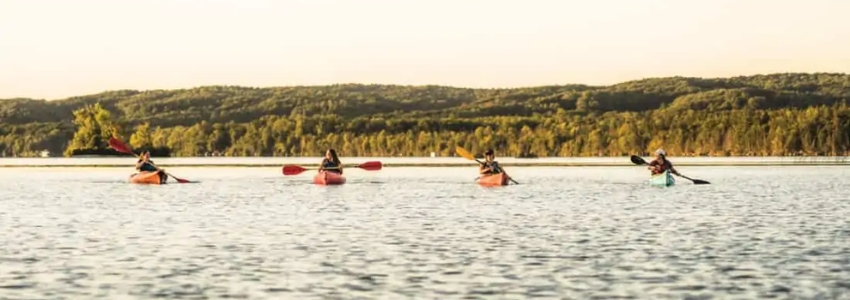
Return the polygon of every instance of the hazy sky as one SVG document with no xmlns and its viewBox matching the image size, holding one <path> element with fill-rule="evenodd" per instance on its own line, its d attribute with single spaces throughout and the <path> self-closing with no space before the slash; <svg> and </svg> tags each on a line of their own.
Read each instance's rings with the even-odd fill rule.
<svg viewBox="0 0 850 300">
<path fill-rule="evenodd" d="M 850 0 L 837 0 L 387 0 L 0 0 L 0 98 L 26 97 L 53 99 L 117 89 L 185 88 L 204 85 L 277 86 L 352 83 L 434 84 L 475 87 L 505 87 L 572 83 L 607 84 L 647 77 L 682 76 L 716 77 L 779 72 L 850 72 Z"/>
</svg>

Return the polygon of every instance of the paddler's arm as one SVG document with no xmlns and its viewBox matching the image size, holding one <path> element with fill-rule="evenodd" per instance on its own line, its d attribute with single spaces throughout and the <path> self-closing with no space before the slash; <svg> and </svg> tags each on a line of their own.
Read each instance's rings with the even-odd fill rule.
<svg viewBox="0 0 850 300">
<path fill-rule="evenodd" d="M 674 168 L 672 164 L 671 165 L 670 163 L 669 168 L 671 172 L 672 173 L 676 175 L 681 176 L 681 174 Z"/>
<path fill-rule="evenodd" d="M 321 172 L 326 169 L 323 167 L 325 166 L 327 159 L 323 159 L 320 164 L 317 170 L 319 172 Z"/>
<path fill-rule="evenodd" d="M 658 161 L 656 160 L 654 160 L 650 162 L 649 161 L 647 169 L 649 170 L 653 170 L 653 171 L 657 169 Z"/>
<path fill-rule="evenodd" d="M 667 167 L 665 169 L 669 170 L 670 172 L 671 173 L 675 175 L 681 176 L 675 168 L 671 162 L 665 159 L 664 161 L 664 165 Z"/>
<path fill-rule="evenodd" d="M 479 167 L 479 174 L 484 174 L 490 172 L 490 168 L 486 167 L 485 164 L 480 164 Z"/>
</svg>

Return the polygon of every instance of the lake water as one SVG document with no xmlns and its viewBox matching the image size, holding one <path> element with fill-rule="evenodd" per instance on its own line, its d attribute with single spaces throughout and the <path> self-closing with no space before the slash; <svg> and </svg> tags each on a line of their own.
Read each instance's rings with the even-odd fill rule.
<svg viewBox="0 0 850 300">
<path fill-rule="evenodd" d="M 200 183 L 145 186 L 125 183 L 131 168 L 7 168 L 0 171 L 0 299 L 493 299 L 751 299 L 773 297 L 780 299 L 850 299 L 850 168 L 835 166 L 813 167 L 679 167 L 681 173 L 713 183 L 695 186 L 682 178 L 670 189 L 646 186 L 647 171 L 640 167 L 516 167 L 507 169 L 521 185 L 483 189 L 472 182 L 477 173 L 473 166 L 464 168 L 387 168 L 378 172 L 347 169 L 348 185 L 327 187 L 310 185 L 311 171 L 298 176 L 282 176 L 279 168 L 168 168 L 172 174 Z"/>
</svg>

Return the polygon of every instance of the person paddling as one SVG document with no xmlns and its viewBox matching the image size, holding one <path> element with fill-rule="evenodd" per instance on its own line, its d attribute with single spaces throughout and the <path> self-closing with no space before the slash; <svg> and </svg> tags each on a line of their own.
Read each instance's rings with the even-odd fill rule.
<svg viewBox="0 0 850 300">
<path fill-rule="evenodd" d="M 482 175 L 492 175 L 502 173 L 502 170 L 495 158 L 493 149 L 488 149 L 485 153 L 485 162 L 479 165 L 479 173 Z"/>
<path fill-rule="evenodd" d="M 649 163 L 647 169 L 650 170 L 652 175 L 660 174 L 669 169 L 671 173 L 676 175 L 681 176 L 678 172 L 673 166 L 672 162 L 666 159 L 666 152 L 660 148 L 655 151 L 656 158 Z"/>
<path fill-rule="evenodd" d="M 160 169 L 154 165 L 153 161 L 150 159 L 150 155 L 149 151 L 144 151 L 140 156 L 137 162 L 136 166 L 136 170 L 144 172 L 153 172 L 162 171 L 158 173 L 159 179 L 160 177 L 160 182 L 166 182 L 167 176 L 163 169 Z"/>
<path fill-rule="evenodd" d="M 337 173 L 341 175 L 343 174 L 342 164 L 338 157 L 337 152 L 332 148 L 327 150 L 324 158 L 322 161 L 318 170 L 320 172 L 325 171 L 329 171 Z"/>
</svg>

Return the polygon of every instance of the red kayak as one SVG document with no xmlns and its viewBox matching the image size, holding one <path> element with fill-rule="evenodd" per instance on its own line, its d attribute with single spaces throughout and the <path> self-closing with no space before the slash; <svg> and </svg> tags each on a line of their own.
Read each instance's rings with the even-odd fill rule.
<svg viewBox="0 0 850 300">
<path fill-rule="evenodd" d="M 505 173 L 500 173 L 498 174 L 481 176 L 478 180 L 478 184 L 482 186 L 505 186 L 509 184 L 510 177 Z"/>
<path fill-rule="evenodd" d="M 164 184 L 167 177 L 163 174 L 161 170 L 159 171 L 150 172 L 148 171 L 144 171 L 131 175 L 129 179 L 129 183 L 142 184 Z"/>
<path fill-rule="evenodd" d="M 345 183 L 347 179 L 343 176 L 335 172 L 323 171 L 316 174 L 313 179 L 313 183 L 319 185 L 340 185 Z"/>
</svg>

